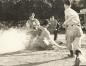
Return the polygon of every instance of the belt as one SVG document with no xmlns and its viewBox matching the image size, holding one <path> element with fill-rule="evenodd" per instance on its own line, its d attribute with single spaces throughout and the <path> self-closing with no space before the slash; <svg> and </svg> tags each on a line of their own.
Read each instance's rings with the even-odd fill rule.
<svg viewBox="0 0 86 66">
<path fill-rule="evenodd" d="M 69 25 L 66 27 L 73 26 L 81 26 L 79 25 Z"/>
</svg>

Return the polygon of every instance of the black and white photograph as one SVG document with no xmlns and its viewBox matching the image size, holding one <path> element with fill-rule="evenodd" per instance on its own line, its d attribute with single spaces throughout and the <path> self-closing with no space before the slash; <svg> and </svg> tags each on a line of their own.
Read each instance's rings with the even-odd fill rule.
<svg viewBox="0 0 86 66">
<path fill-rule="evenodd" d="M 86 66 L 86 0 L 0 0 L 0 66 Z"/>
</svg>

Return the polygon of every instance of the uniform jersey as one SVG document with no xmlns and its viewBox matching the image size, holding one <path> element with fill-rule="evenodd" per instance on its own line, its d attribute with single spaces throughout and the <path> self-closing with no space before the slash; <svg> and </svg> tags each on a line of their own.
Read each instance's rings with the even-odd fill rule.
<svg viewBox="0 0 86 66">
<path fill-rule="evenodd" d="M 65 25 L 71 25 L 76 24 L 80 24 L 80 20 L 77 12 L 70 8 L 69 8 L 65 10 L 65 21 L 69 19 L 70 18 L 72 19 Z"/>
<path fill-rule="evenodd" d="M 78 36 L 78 39 L 79 37 L 80 39 L 83 34 L 80 23 L 80 20 L 77 12 L 70 8 L 69 8 L 65 10 L 65 20 L 64 25 L 66 26 L 65 30 L 66 28 L 66 38 L 67 46 L 69 50 L 73 50 L 73 48 L 72 47 L 74 43 L 76 43 L 76 47 L 77 45 L 76 49 L 79 49 L 77 47 L 82 43 L 79 43 L 82 41 L 80 40 L 79 39 L 80 42 L 77 41 L 75 40 Z M 68 21 L 66 20 L 71 19 Z M 75 41 L 76 41 L 77 42 L 75 42 Z"/>
<path fill-rule="evenodd" d="M 29 20 L 27 21 L 26 26 L 31 29 L 33 30 L 38 28 L 40 25 L 39 21 L 38 20 L 34 18 L 35 19 Z"/>
</svg>

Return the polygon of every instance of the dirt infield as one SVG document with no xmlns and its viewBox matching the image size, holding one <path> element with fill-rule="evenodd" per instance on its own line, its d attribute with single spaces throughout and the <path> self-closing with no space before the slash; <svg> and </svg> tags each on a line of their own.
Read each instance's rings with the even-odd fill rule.
<svg viewBox="0 0 86 66">
<path fill-rule="evenodd" d="M 0 66 L 74 66 L 74 64 L 75 58 L 70 58 L 67 56 L 69 52 L 68 51 L 67 49 L 63 49 L 61 50 L 53 50 L 39 51 L 31 51 L 25 50 L 11 53 L 1 54 L 0 57 Z M 59 36 L 58 40 L 64 41 L 65 38 L 63 37 L 66 35 L 59 35 L 58 38 Z M 86 38 L 85 40 L 86 35 L 85 34 L 83 41 L 83 45 L 85 46 L 86 42 L 85 44 Z M 86 61 L 85 63 L 81 63 L 80 66 L 86 66 Z M 86 47 L 85 47 L 83 47 L 82 50 L 85 51 L 86 49 Z M 86 58 L 86 54 L 85 52 L 85 56 Z"/>
<path fill-rule="evenodd" d="M 23 51 L 22 51 L 14 53 L 4 54 L 0 56 L 0 66 L 73 66 L 74 64 L 74 62 L 75 58 L 70 58 L 67 56 L 68 52 L 67 50 L 53 50 L 39 51 L 35 51 L 33 52 L 25 50 Z M 86 66 L 85 64 L 86 64 L 86 63 L 84 63 L 82 64 L 81 62 L 81 66 Z"/>
</svg>

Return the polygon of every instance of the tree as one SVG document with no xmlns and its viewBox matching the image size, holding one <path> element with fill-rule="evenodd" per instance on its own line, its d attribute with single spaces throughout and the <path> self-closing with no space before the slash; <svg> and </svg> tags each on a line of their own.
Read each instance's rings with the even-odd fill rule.
<svg viewBox="0 0 86 66">
<path fill-rule="evenodd" d="M 1 9 L 3 13 L 2 12 L 3 20 L 21 20 L 28 19 L 29 15 L 31 12 L 35 12 L 36 13 L 36 17 L 40 19 L 43 19 L 48 18 L 53 15 L 55 15 L 57 17 L 58 16 L 62 17 L 64 13 L 63 12 L 64 9 L 63 6 L 62 0 L 1 0 L 2 4 L 2 9 Z"/>
</svg>

